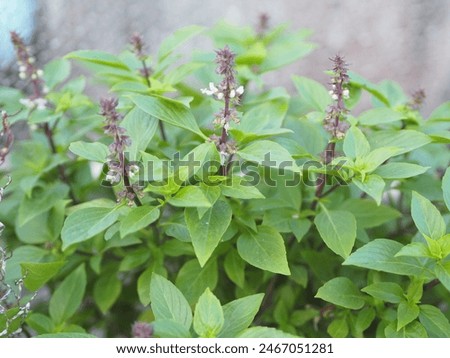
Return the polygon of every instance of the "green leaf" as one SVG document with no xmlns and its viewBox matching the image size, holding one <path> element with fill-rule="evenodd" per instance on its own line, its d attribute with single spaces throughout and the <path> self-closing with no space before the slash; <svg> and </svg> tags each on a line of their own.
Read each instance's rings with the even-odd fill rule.
<svg viewBox="0 0 450 358">
<path fill-rule="evenodd" d="M 352 126 L 347 132 L 344 140 L 343 147 L 344 152 L 346 156 L 351 158 L 364 157 L 370 153 L 370 145 L 362 131 L 356 126 Z"/>
<path fill-rule="evenodd" d="M 149 260 L 151 253 L 149 249 L 145 247 L 140 247 L 136 249 L 128 252 L 127 253 L 120 263 L 119 268 L 119 272 L 128 272 L 147 263 Z"/>
<path fill-rule="evenodd" d="M 433 258 L 427 246 L 424 244 L 420 242 L 414 242 L 405 246 L 395 255 L 396 257 L 403 256 L 418 257 Z"/>
<path fill-rule="evenodd" d="M 291 265 L 291 274 L 292 272 L 291 278 L 295 283 L 304 288 L 306 288 L 308 283 L 308 272 L 306 268 L 302 266 L 296 265 Z"/>
<path fill-rule="evenodd" d="M 450 261 L 448 261 L 444 263 L 438 263 L 435 268 L 435 273 L 437 278 L 448 291 L 450 291 Z"/>
<path fill-rule="evenodd" d="M 252 327 L 247 329 L 238 336 L 237 338 L 297 338 L 296 336 L 289 334 L 277 329 L 270 327 L 265 327 L 259 326 L 257 327 Z"/>
<path fill-rule="evenodd" d="M 49 310 L 50 316 L 55 324 L 58 325 L 62 324 L 74 314 L 82 303 L 87 282 L 86 273 L 84 264 L 82 264 L 65 278 L 52 295 L 49 304 Z"/>
<path fill-rule="evenodd" d="M 178 207 L 199 207 L 210 208 L 211 204 L 210 202 L 203 192 L 200 187 L 196 186 L 189 186 L 181 188 L 174 196 L 167 200 L 172 205 Z"/>
<path fill-rule="evenodd" d="M 299 215 L 297 211 L 292 209 L 286 208 L 276 208 L 278 209 L 267 210 L 265 211 L 262 224 L 268 226 L 275 228 L 278 232 L 283 233 L 287 233 L 293 231 L 290 224 L 295 221 L 295 218 Z"/>
<path fill-rule="evenodd" d="M 158 54 L 158 60 L 161 61 L 171 54 L 176 48 L 180 46 L 191 38 L 203 32 L 205 28 L 201 26 L 195 25 L 184 27 L 175 31 L 172 35 L 169 36 L 161 43 Z"/>
<path fill-rule="evenodd" d="M 416 164 L 408 163 L 400 163 L 397 162 L 393 163 L 388 163 L 379 167 L 375 170 L 375 174 L 376 174 L 385 179 L 401 179 L 413 177 L 417 176 L 426 172 L 430 167 L 424 167 Z"/>
<path fill-rule="evenodd" d="M 260 307 L 264 296 L 264 294 L 257 294 L 234 300 L 223 306 L 224 324 L 218 336 L 222 338 L 233 338 L 237 336 L 250 326 Z"/>
<path fill-rule="evenodd" d="M 292 218 L 289 223 L 292 231 L 298 243 L 299 242 L 303 239 L 303 238 L 309 231 L 311 227 L 311 223 L 310 220 L 306 219 L 298 219 Z"/>
<path fill-rule="evenodd" d="M 198 301 L 195 308 L 193 326 L 196 333 L 201 337 L 211 338 L 212 337 L 217 337 L 224 324 L 224 314 L 220 302 L 208 288 L 207 288 Z"/>
<path fill-rule="evenodd" d="M 386 338 L 427 338 L 428 336 L 426 331 L 423 325 L 417 321 L 413 321 L 405 327 L 397 331 L 397 327 L 395 322 L 393 322 L 386 327 L 384 331 Z"/>
<path fill-rule="evenodd" d="M 317 111 L 324 112 L 332 101 L 331 97 L 326 88 L 321 84 L 311 79 L 304 77 L 297 76 L 293 76 L 292 80 L 302 100 L 308 107 L 308 109 Z"/>
<path fill-rule="evenodd" d="M 379 91 L 385 95 L 385 97 L 389 99 L 389 103 L 391 108 L 395 108 L 399 107 L 403 110 L 403 105 L 410 99 L 404 92 L 401 86 L 397 83 L 391 80 L 384 80 L 377 84 Z M 379 103 L 377 99 L 374 99 L 373 102 L 375 106 L 379 106 L 385 103 Z M 384 101 L 379 101 L 380 102 Z"/>
<path fill-rule="evenodd" d="M 26 321 L 27 325 L 29 325 L 32 329 L 36 331 L 37 334 L 43 334 L 51 332 L 53 332 L 55 329 L 54 323 L 52 321 L 49 317 L 40 313 L 32 313 L 27 317 Z"/>
<path fill-rule="evenodd" d="M 399 218 L 401 215 L 401 213 L 393 208 L 383 205 L 378 205 L 371 200 L 364 199 L 360 199 L 352 198 L 354 199 L 349 199 L 339 205 L 339 209 L 344 211 L 348 211 L 352 213 L 355 217 L 357 224 L 359 228 L 370 228 L 378 226 L 386 222 Z"/>
<path fill-rule="evenodd" d="M 448 132 L 438 132 L 436 133 L 428 133 L 429 137 L 432 139 L 433 143 L 437 143 L 450 144 L 450 133 Z"/>
<path fill-rule="evenodd" d="M 7 263 L 7 267 L 5 281 L 8 282 L 13 282 L 18 279 L 22 278 L 22 273 L 20 264 L 24 262 L 40 262 L 48 255 L 48 251 L 36 246 L 30 245 L 23 245 L 18 247 L 12 252 L 12 256 L 8 259 Z"/>
<path fill-rule="evenodd" d="M 218 200 L 211 208 L 207 210 L 200 219 L 196 208 L 185 208 L 185 221 L 190 234 L 196 255 L 202 267 L 203 267 L 217 246 L 228 227 L 231 221 L 232 213 L 230 205 L 225 200 Z"/>
<path fill-rule="evenodd" d="M 365 90 L 386 106 L 390 106 L 390 103 L 388 99 L 379 89 L 378 87 L 379 86 L 372 83 L 366 79 L 359 75 L 351 71 L 349 71 L 350 81 L 351 85 L 357 88 L 361 88 Z"/>
<path fill-rule="evenodd" d="M 425 134 L 417 131 L 411 130 L 402 129 L 401 131 L 397 130 L 383 130 L 372 133 L 368 138 L 370 145 L 372 149 L 388 147 L 395 147 L 399 150 L 397 154 L 398 155 L 406 153 L 423 146 L 431 142 L 431 139 Z"/>
<path fill-rule="evenodd" d="M 448 209 L 449 211 L 450 209 L 450 166 L 446 171 L 442 179 L 442 191 L 443 189 L 444 202 L 445 202 Z"/>
<path fill-rule="evenodd" d="M 376 282 L 360 290 L 366 293 L 377 299 L 387 302 L 392 303 L 399 303 L 404 297 L 404 293 L 402 288 L 398 284 L 390 282 Z"/>
<path fill-rule="evenodd" d="M 421 305 L 420 308 L 419 319 L 427 331 L 429 336 L 432 338 L 446 338 L 450 337 L 450 324 L 448 320 L 444 314 L 436 307 L 429 305 Z"/>
<path fill-rule="evenodd" d="M 403 245 L 395 241 L 386 239 L 375 239 L 362 247 L 356 251 L 346 259 L 343 265 L 351 265 L 379 271 L 392 273 L 400 275 L 415 276 L 425 276 L 429 277 L 431 273 L 428 268 L 424 267 L 423 263 L 416 258 L 406 257 L 396 257 L 395 255 L 402 249 Z"/>
<path fill-rule="evenodd" d="M 206 142 L 196 146 L 193 150 L 186 154 L 180 162 L 185 164 L 178 167 L 175 161 L 173 162 L 173 166 L 177 172 L 178 177 L 182 182 L 195 175 L 201 178 L 208 175 L 215 174 L 219 168 L 218 167 L 219 160 L 220 160 L 218 151 L 214 143 L 210 142 Z"/>
<path fill-rule="evenodd" d="M 347 321 L 345 317 L 338 317 L 340 318 L 335 318 L 327 328 L 327 331 L 329 335 L 333 338 L 346 338 L 349 332 L 349 327 Z"/>
<path fill-rule="evenodd" d="M 126 129 L 126 134 L 131 138 L 131 144 L 127 149 L 129 156 L 128 160 L 134 161 L 139 160 L 141 151 L 145 151 L 156 133 L 158 126 L 158 120 L 137 107 L 134 107 L 125 117 L 121 123 L 121 126 Z"/>
<path fill-rule="evenodd" d="M 119 215 L 119 206 L 113 208 L 97 207 L 89 207 L 78 210 L 72 213 L 66 218 L 61 234 L 61 238 L 63 243 L 62 248 L 63 250 L 67 249 L 70 245 L 88 240 L 89 239 L 106 229 L 116 222 Z"/>
<path fill-rule="evenodd" d="M 419 314 L 419 307 L 414 303 L 409 302 L 405 301 L 401 301 L 399 305 L 397 311 L 397 331 L 398 331 L 405 326 L 417 318 Z"/>
<path fill-rule="evenodd" d="M 424 280 L 420 278 L 419 279 L 415 278 L 412 278 L 407 290 L 406 297 L 407 301 L 413 303 L 419 303 L 422 297 L 423 293 L 423 288 Z"/>
<path fill-rule="evenodd" d="M 365 303 L 364 296 L 360 292 L 353 282 L 349 279 L 345 277 L 337 277 L 327 282 L 320 288 L 315 296 L 316 298 L 320 298 L 326 301 L 336 305 L 351 309 L 359 309 L 363 307 Z"/>
<path fill-rule="evenodd" d="M 241 123 L 230 129 L 231 133 L 236 140 L 242 144 L 251 142 L 255 140 L 270 136 L 279 135 L 285 133 L 290 133 L 293 131 L 281 127 L 288 111 L 290 97 L 286 90 L 281 88 L 277 88 L 257 98 L 255 101 L 248 104 L 248 108 L 242 116 Z"/>
<path fill-rule="evenodd" d="M 150 284 L 154 268 L 151 266 L 141 273 L 137 281 L 137 292 L 139 297 L 139 301 L 145 306 L 148 306 L 150 302 Z"/>
<path fill-rule="evenodd" d="M 17 219 L 17 226 L 22 226 L 40 214 L 49 210 L 53 207 L 60 201 L 66 198 L 69 190 L 68 186 L 62 183 L 55 183 L 42 188 L 38 188 L 34 189 L 31 197 L 24 196 L 19 208 Z"/>
<path fill-rule="evenodd" d="M 180 291 L 169 281 L 163 277 L 154 273 L 153 273 L 151 282 L 150 295 L 152 307 L 152 310 L 157 321 L 158 320 L 171 319 L 179 323 L 188 330 L 190 329 L 192 322 L 192 312 L 188 303 Z"/>
<path fill-rule="evenodd" d="M 120 234 L 122 238 L 129 234 L 130 234 L 145 228 L 154 222 L 158 219 L 160 214 L 160 210 L 156 207 L 149 206 L 145 205 L 131 209 L 127 216 L 120 220 Z"/>
<path fill-rule="evenodd" d="M 274 167 L 286 170 L 290 170 L 296 172 L 300 171 L 290 153 L 283 147 L 275 142 L 263 140 L 253 142 L 237 152 L 241 158 L 253 162 L 269 167 Z"/>
<path fill-rule="evenodd" d="M 244 288 L 245 284 L 245 262 L 241 258 L 238 253 L 234 250 L 230 250 L 225 257 L 224 264 L 224 268 L 227 275 L 231 281 L 241 288 Z"/>
<path fill-rule="evenodd" d="M 133 92 L 146 94 L 150 91 L 148 86 L 146 84 L 139 82 L 134 82 L 130 80 L 131 81 L 126 81 L 126 80 L 113 84 L 110 89 L 111 92 Z M 154 90 L 154 81 L 152 81 L 152 90 Z"/>
<path fill-rule="evenodd" d="M 448 121 L 450 117 L 450 101 L 447 101 L 440 105 L 436 108 L 433 111 L 430 115 L 428 119 L 430 121 Z"/>
<path fill-rule="evenodd" d="M 46 86 L 51 89 L 68 78 L 71 69 L 70 62 L 64 59 L 55 59 L 44 66 L 43 71 L 44 69 L 44 74 L 43 78 Z"/>
<path fill-rule="evenodd" d="M 171 221 L 160 225 L 164 225 L 166 235 L 173 237 L 180 241 L 185 242 L 191 242 L 191 240 L 189 232 L 185 223 L 185 219 L 183 214 L 182 216 L 177 216 L 175 221 Z"/>
<path fill-rule="evenodd" d="M 305 30 L 301 30 L 298 32 L 285 36 L 272 44 L 269 48 L 267 55 L 260 67 L 260 72 L 267 72 L 282 67 L 295 61 L 313 51 L 315 45 L 304 41 L 305 35 L 306 35 Z"/>
<path fill-rule="evenodd" d="M 189 108 L 179 101 L 159 96 L 147 96 L 136 94 L 130 96 L 130 99 L 143 111 L 154 117 L 155 117 L 169 124 L 186 129 L 196 134 L 205 139 L 208 139 L 201 131 L 196 121 Z"/>
<path fill-rule="evenodd" d="M 448 257 L 446 256 L 450 255 L 450 233 L 445 235 L 437 241 L 438 247 L 439 245 L 440 252 L 443 258 Z M 430 244 L 431 240 L 427 240 L 427 243 Z"/>
<path fill-rule="evenodd" d="M 214 290 L 218 281 L 218 265 L 216 260 L 209 260 L 204 267 L 200 267 L 198 260 L 194 259 L 184 264 L 179 271 L 176 280 L 176 285 L 190 304 L 194 304 L 206 289 Z"/>
<path fill-rule="evenodd" d="M 181 82 L 187 77 L 192 74 L 206 65 L 205 63 L 188 62 L 188 63 L 183 64 L 176 67 L 167 74 L 164 79 L 164 83 L 171 85 L 176 85 Z"/>
<path fill-rule="evenodd" d="M 60 332 L 56 333 L 42 334 L 35 337 L 36 338 L 99 338 L 94 335 L 89 334 L 85 333 L 75 332 Z"/>
<path fill-rule="evenodd" d="M 382 107 L 380 108 L 376 108 L 368 110 L 362 113 L 358 118 L 359 123 L 363 125 L 372 126 L 399 121 L 406 117 L 401 113 L 396 111 L 389 108 Z"/>
<path fill-rule="evenodd" d="M 411 210 L 411 215 L 418 230 L 424 235 L 435 240 L 437 240 L 446 234 L 446 226 L 444 221 L 438 209 L 426 198 L 415 192 L 412 193 Z"/>
<path fill-rule="evenodd" d="M 56 275 L 64 264 L 64 261 L 57 261 L 55 262 L 36 263 L 30 262 L 24 262 L 20 263 L 22 269 L 22 273 L 25 278 L 24 284 L 27 289 L 31 291 L 36 291 L 49 281 L 52 277 Z"/>
<path fill-rule="evenodd" d="M 355 166 L 362 171 L 369 173 L 373 171 L 390 158 L 400 153 L 401 149 L 394 147 L 384 147 L 382 148 L 377 148 L 375 149 L 365 156 L 360 158 L 357 158 L 355 162 Z"/>
<path fill-rule="evenodd" d="M 382 195 L 384 190 L 385 184 L 384 180 L 378 175 L 374 174 L 369 174 L 371 175 L 366 176 L 363 182 L 357 179 L 353 179 L 352 181 L 358 188 L 372 197 L 376 201 L 377 205 L 381 204 Z"/>
<path fill-rule="evenodd" d="M 342 211 L 329 211 L 322 205 L 322 212 L 316 216 L 314 222 L 318 230 L 320 235 L 327 246 L 329 248 L 334 252 L 344 258 L 347 258 L 351 251 L 354 245 L 356 237 L 356 219 L 350 212 Z"/>
<path fill-rule="evenodd" d="M 243 53 L 236 56 L 236 64 L 241 65 L 241 64 L 250 66 L 255 65 L 259 65 L 264 60 L 267 55 L 267 51 L 263 41 L 258 41 L 253 44 Z"/>
<path fill-rule="evenodd" d="M 77 141 L 70 144 L 69 149 L 71 152 L 80 157 L 88 160 L 103 163 L 105 163 L 108 155 L 110 154 L 107 146 L 101 143 L 97 142 L 93 143 L 89 143 L 81 141 Z"/>
<path fill-rule="evenodd" d="M 237 247 L 239 255 L 247 262 L 254 266 L 264 270 L 285 275 L 290 275 L 290 272 L 286 256 L 286 251 L 283 238 L 275 229 L 265 226 L 259 226 L 257 232 L 247 232 L 242 234 L 237 241 Z"/>
<path fill-rule="evenodd" d="M 365 330 L 369 328 L 376 316 L 376 310 L 370 307 L 366 307 L 358 313 L 355 324 L 354 326 L 356 331 L 362 336 L 362 334 Z"/>
<path fill-rule="evenodd" d="M 254 186 L 249 185 L 245 185 L 246 181 L 242 178 L 236 176 L 232 176 L 226 183 L 220 185 L 221 190 L 223 195 L 234 198 L 243 199 L 261 199 L 265 198 L 263 194 Z"/>
<path fill-rule="evenodd" d="M 129 68 L 116 56 L 106 52 L 101 51 L 89 50 L 80 50 L 69 53 L 64 57 L 68 59 L 73 59 L 81 61 L 95 64 L 129 71 Z"/>
<path fill-rule="evenodd" d="M 95 284 L 93 293 L 95 302 L 100 309 L 103 314 L 107 313 L 108 311 L 116 301 L 120 295 L 122 288 L 122 283 L 117 276 L 117 273 L 113 272 L 104 272 L 100 277 Z"/>
<path fill-rule="evenodd" d="M 151 323 L 154 330 L 154 334 L 156 337 L 167 338 L 190 338 L 191 334 L 187 328 L 178 322 L 171 319 L 159 319 Z"/>
</svg>

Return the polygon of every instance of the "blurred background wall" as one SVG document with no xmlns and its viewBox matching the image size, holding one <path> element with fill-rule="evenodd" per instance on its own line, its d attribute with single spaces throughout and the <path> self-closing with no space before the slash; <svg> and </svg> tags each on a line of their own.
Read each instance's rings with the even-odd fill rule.
<svg viewBox="0 0 450 358">
<path fill-rule="evenodd" d="M 119 53 L 127 43 L 132 32 L 138 31 L 144 34 L 150 52 L 155 52 L 163 38 L 181 26 L 193 24 L 211 26 L 221 19 L 240 25 L 256 25 L 260 13 L 267 13 L 270 17 L 270 25 L 276 25 L 286 22 L 290 23 L 293 29 L 310 28 L 315 32 L 311 39 L 320 46 L 313 54 L 286 69 L 276 80 L 290 88 L 290 74 L 296 74 L 309 76 L 323 83 L 327 83 L 327 76 L 322 72 L 330 67 L 328 58 L 339 52 L 344 55 L 352 70 L 375 82 L 388 78 L 400 82 L 408 95 L 419 88 L 425 88 L 427 99 L 423 112 L 427 114 L 440 103 L 450 98 L 450 0 L 324 0 L 320 1 L 300 0 L 145 0 L 0 0 L 0 27 L 2 52 L 5 45 L 4 39 L 12 22 L 16 28 L 21 20 L 23 28 L 35 28 L 35 46 L 39 53 L 37 58 L 42 62 L 75 49 L 95 48 Z M 213 45 L 203 38 L 191 42 L 191 46 L 209 49 Z"/>
</svg>

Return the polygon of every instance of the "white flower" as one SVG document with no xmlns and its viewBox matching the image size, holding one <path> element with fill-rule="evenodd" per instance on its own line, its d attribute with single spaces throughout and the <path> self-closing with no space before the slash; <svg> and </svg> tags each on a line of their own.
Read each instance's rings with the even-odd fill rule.
<svg viewBox="0 0 450 358">
<path fill-rule="evenodd" d="M 31 64 L 35 63 L 35 58 L 33 57 L 29 57 L 28 62 Z"/>
<path fill-rule="evenodd" d="M 228 134 L 229 126 L 230 128 L 229 122 L 226 122 L 223 126 L 223 127 Z"/>
<path fill-rule="evenodd" d="M 132 178 L 138 173 L 139 173 L 139 168 L 138 166 L 133 164 L 134 165 L 130 165 L 128 170 L 129 174 L 129 177 Z"/>
<path fill-rule="evenodd" d="M 236 89 L 236 94 L 238 95 L 242 95 L 244 92 L 244 88 L 242 85 L 240 86 Z"/>
<path fill-rule="evenodd" d="M 333 100 L 338 100 L 338 95 L 336 94 L 332 94 L 332 96 L 331 96 Z"/>
<path fill-rule="evenodd" d="M 20 66 L 19 67 L 19 72 L 26 72 L 26 66 L 22 65 Z"/>
<path fill-rule="evenodd" d="M 31 75 L 31 78 L 32 80 L 36 80 L 38 76 L 36 75 L 38 74 L 34 73 Z"/>
<path fill-rule="evenodd" d="M 28 98 L 22 98 L 24 99 L 20 99 L 19 102 L 26 107 L 30 109 L 31 109 L 35 108 L 36 104 L 33 102 L 35 101 L 33 101 Z"/>
<path fill-rule="evenodd" d="M 107 174 L 105 180 L 111 182 L 109 183 L 113 184 L 117 182 L 120 182 L 120 175 L 118 174 Z"/>
<path fill-rule="evenodd" d="M 36 71 L 36 75 L 39 77 L 43 77 L 43 75 L 44 73 L 42 69 L 39 69 Z"/>
<path fill-rule="evenodd" d="M 50 93 L 49 92 L 49 87 L 48 86 L 44 86 L 42 90 L 44 94 Z"/>
<path fill-rule="evenodd" d="M 220 151 L 220 159 L 221 165 L 224 165 L 226 163 L 229 156 L 229 154 L 224 151 Z"/>
<path fill-rule="evenodd" d="M 46 108 L 47 104 L 47 100 L 43 98 L 36 98 L 34 101 L 35 105 L 36 105 L 38 110 L 42 110 Z"/>
<path fill-rule="evenodd" d="M 219 91 L 217 87 L 216 88 L 213 82 L 210 82 L 209 85 L 209 89 L 201 89 L 201 91 L 203 94 L 210 95 L 210 96 L 215 94 Z"/>
<path fill-rule="evenodd" d="M 331 95 L 329 96 L 333 96 L 334 92 L 333 90 L 330 90 L 327 92 Z"/>
<path fill-rule="evenodd" d="M 349 97 L 349 91 L 348 89 L 344 89 L 343 92 L 343 97 L 346 99 L 350 98 Z"/>
<path fill-rule="evenodd" d="M 25 72 L 20 72 L 19 74 L 19 78 L 24 80 L 24 78 L 25 80 L 27 76 Z"/>
<path fill-rule="evenodd" d="M 218 92 L 216 95 L 217 99 L 222 100 L 224 96 L 224 94 L 222 92 Z"/>
<path fill-rule="evenodd" d="M 36 109 L 41 110 L 42 110 L 46 108 L 48 103 L 46 99 L 42 98 L 37 98 L 33 100 L 32 100 L 28 98 L 24 98 L 19 100 L 19 102 L 27 108 L 30 109 L 38 108 Z"/>
<path fill-rule="evenodd" d="M 234 89 L 230 91 L 230 98 L 234 98 L 236 96 L 236 92 Z"/>
<path fill-rule="evenodd" d="M 343 139 L 345 136 L 345 132 L 344 132 L 337 130 L 336 133 L 336 138 L 339 139 Z"/>
</svg>

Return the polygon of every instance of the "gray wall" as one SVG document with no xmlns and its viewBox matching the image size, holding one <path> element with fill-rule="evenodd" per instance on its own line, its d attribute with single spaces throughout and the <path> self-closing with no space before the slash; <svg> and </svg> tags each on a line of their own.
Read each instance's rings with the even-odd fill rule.
<svg viewBox="0 0 450 358">
<path fill-rule="evenodd" d="M 176 29 L 185 25 L 196 24 L 210 26 L 223 18 L 233 23 L 254 25 L 260 12 L 269 13 L 273 25 L 288 21 L 294 29 L 306 27 L 314 31 L 313 39 L 320 47 L 312 55 L 288 68 L 278 79 L 282 84 L 290 86 L 290 74 L 308 75 L 326 84 L 327 78 L 322 71 L 329 67 L 328 58 L 338 52 L 346 57 L 353 70 L 376 82 L 388 78 L 398 81 L 410 95 L 416 88 L 425 88 L 428 97 L 424 109 L 427 114 L 437 105 L 450 97 L 450 0 L 324 0 L 320 1 L 298 0 L 277 1 L 273 0 L 179 0 L 175 1 L 159 0 L 38 0 L 41 5 L 41 27 L 43 31 L 39 39 L 50 49 L 42 54 L 48 58 L 81 48 L 96 48 L 116 52 L 123 48 L 132 32 L 139 31 L 143 33 L 151 51 L 156 51 L 162 39 Z M 192 45 L 205 49 L 212 48 L 210 43 L 196 41 Z"/>
</svg>

